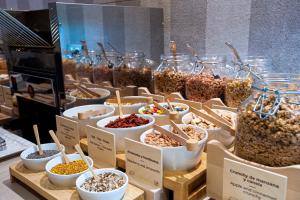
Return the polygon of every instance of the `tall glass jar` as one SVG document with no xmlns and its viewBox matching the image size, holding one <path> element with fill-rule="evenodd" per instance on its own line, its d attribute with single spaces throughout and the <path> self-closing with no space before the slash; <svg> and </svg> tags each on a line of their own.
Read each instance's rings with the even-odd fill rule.
<svg viewBox="0 0 300 200">
<path fill-rule="evenodd" d="M 168 94 L 175 92 L 180 92 L 184 97 L 185 95 L 185 85 L 187 80 L 191 75 L 195 67 L 195 65 L 190 56 L 185 54 L 178 53 L 175 55 L 162 55 L 161 58 L 161 63 L 156 70 L 154 74 L 155 86 L 155 91 L 156 93 L 165 95 Z"/>
<path fill-rule="evenodd" d="M 280 167 L 297 164 L 300 164 L 300 89 L 299 91 L 300 82 L 299 78 L 294 78 L 293 75 L 281 74 L 274 79 L 270 77 L 264 81 L 268 84 L 261 88 L 262 91 L 255 91 L 252 96 L 247 99 L 239 109 L 237 125 L 237 129 L 235 147 L 235 152 L 237 156 L 261 164 L 274 167 Z"/>
<path fill-rule="evenodd" d="M 70 74 L 74 78 L 76 78 L 76 60 L 70 51 L 65 51 L 64 53 L 62 63 L 63 61 L 63 71 L 64 75 Z"/>
<path fill-rule="evenodd" d="M 84 50 L 83 53 L 83 55 L 80 60 L 77 64 L 76 70 L 77 80 L 81 80 L 84 78 L 88 78 L 92 83 L 93 79 L 93 66 L 96 61 L 96 55 L 94 51 L 90 51 Z"/>
<path fill-rule="evenodd" d="M 119 63 L 118 59 L 118 55 L 117 53 L 112 51 L 113 52 L 106 52 L 105 55 L 103 53 L 98 56 L 97 57 L 97 63 L 93 69 L 93 79 L 94 83 L 98 84 L 103 82 L 105 81 L 109 81 L 112 85 L 113 81 L 113 67 L 118 65 Z"/>
<path fill-rule="evenodd" d="M 140 87 L 146 87 L 150 90 L 152 90 L 153 86 L 153 82 L 152 67 L 147 61 L 145 58 L 145 54 L 141 52 L 131 52 L 133 53 L 128 53 L 124 56 L 122 61 L 119 65 L 114 67 L 113 72 L 114 87 L 125 87 L 129 85 L 134 85 Z"/>
<path fill-rule="evenodd" d="M 224 100 L 224 94 L 226 85 L 225 78 L 228 74 L 226 66 L 226 60 L 225 56 L 212 56 L 208 57 L 204 57 L 200 58 L 197 62 L 197 67 L 195 71 L 194 70 L 194 75 L 189 78 L 186 83 L 186 93 L 187 99 L 200 102 L 205 102 L 213 98 L 219 98 Z"/>
</svg>

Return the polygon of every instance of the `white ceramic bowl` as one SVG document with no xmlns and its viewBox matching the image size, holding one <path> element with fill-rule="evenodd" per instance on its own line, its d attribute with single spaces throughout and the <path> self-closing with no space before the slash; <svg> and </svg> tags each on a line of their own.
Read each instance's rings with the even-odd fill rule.
<svg viewBox="0 0 300 200">
<path fill-rule="evenodd" d="M 79 129 L 80 137 L 86 137 L 87 130 L 86 125 L 96 126 L 97 121 L 98 121 L 101 119 L 108 117 L 113 116 L 114 112 L 115 112 L 115 108 L 112 106 L 105 105 L 101 104 L 94 104 L 90 105 L 87 105 L 75 107 L 67 110 L 63 112 L 63 116 L 69 118 L 78 122 L 79 124 Z M 89 110 L 105 110 L 105 112 L 106 114 L 95 116 L 88 119 L 83 120 L 79 120 L 77 116 L 78 116 L 78 113 L 86 111 L 88 111 Z"/>
<path fill-rule="evenodd" d="M 156 122 L 155 123 L 160 126 L 170 124 L 169 116 L 164 114 L 159 114 L 156 113 L 152 114 L 147 114 L 145 115 L 150 115 L 154 117 Z M 183 111 L 179 112 L 179 119 L 175 122 L 181 123 L 181 120 L 183 116 L 189 112 L 189 106 L 185 104 L 176 102 L 171 102 L 171 105 L 181 105 L 187 107 L 187 109 Z M 146 106 L 142 106 L 138 111 L 139 114 L 144 114 L 143 111 L 144 110 Z M 162 106 L 168 105 L 167 104 L 167 103 L 158 103 Z M 148 106 L 154 107 L 154 104 L 152 104 Z"/>
<path fill-rule="evenodd" d="M 137 114 L 140 108 L 146 105 L 146 103 L 135 103 L 137 104 L 126 105 L 122 105 L 122 108 L 123 114 L 130 114 L 134 113 Z M 119 115 L 119 112 L 118 105 L 114 105 L 114 103 L 112 106 L 116 107 L 115 108 L 115 114 L 113 115 Z M 132 98 L 136 98 L 136 96 L 126 96 L 123 98 L 128 98 L 128 99 Z M 106 105 L 110 105 L 106 101 L 104 104 Z M 147 99 L 147 97 L 140 97 L 138 98 L 143 98 Z"/>
<path fill-rule="evenodd" d="M 152 127 L 155 122 L 155 120 L 152 116 L 148 115 L 142 115 L 138 114 L 136 115 L 143 118 L 149 120 L 149 123 L 144 125 L 135 127 L 127 128 L 106 128 L 105 126 L 111 121 L 117 120 L 116 119 L 120 116 L 114 116 L 103 119 L 97 122 L 97 127 L 101 128 L 102 129 L 115 134 L 116 144 L 116 148 L 117 152 L 124 152 L 125 148 L 124 139 L 125 137 L 128 138 L 138 141 L 141 134 Z M 124 117 L 130 116 L 128 115 L 124 115 Z"/>
<path fill-rule="evenodd" d="M 20 155 L 22 161 L 26 168 L 27 168 L 33 171 L 44 171 L 45 169 L 45 167 L 48 161 L 56 157 L 61 155 L 60 151 L 59 153 L 49 157 L 38 159 L 27 159 L 26 157 L 30 154 L 35 152 L 38 151 L 37 146 L 32 146 L 34 147 L 30 147 L 23 151 Z M 41 144 L 42 149 L 45 150 L 57 150 L 57 147 L 55 143 L 47 143 L 45 144 Z M 65 150 L 65 147 L 62 145 L 63 150 Z"/>
<path fill-rule="evenodd" d="M 201 153 L 202 153 L 207 141 L 208 135 L 207 131 L 197 126 L 192 126 L 196 129 L 204 133 L 205 133 L 205 137 L 201 140 L 198 143 L 198 147 L 196 151 L 188 151 L 185 146 L 173 147 L 160 147 L 162 148 L 163 158 L 163 166 L 164 170 L 169 171 L 178 171 L 189 170 L 195 167 L 200 162 L 201 158 Z M 153 129 L 150 129 L 143 133 L 140 138 L 140 141 L 145 144 L 145 139 L 147 135 L 148 134 L 152 133 Z M 167 130 L 171 130 L 171 126 L 169 125 L 165 125 L 161 127 Z M 178 124 L 179 127 L 183 127 L 188 126 L 185 124 Z"/>
<path fill-rule="evenodd" d="M 76 179 L 82 174 L 88 171 L 88 169 L 82 172 L 74 174 L 68 175 L 63 175 L 52 173 L 51 170 L 53 167 L 59 164 L 64 163 L 62 156 L 59 156 L 49 161 L 46 165 L 45 169 L 49 179 L 54 185 L 65 187 L 74 187 L 76 184 Z M 71 161 L 77 160 L 81 160 L 81 158 L 79 154 L 67 154 L 67 156 L 70 160 Z M 92 165 L 93 167 L 93 161 L 90 157 L 86 157 L 91 167 Z"/>
<path fill-rule="evenodd" d="M 104 89 L 100 88 L 88 88 L 102 96 L 98 98 L 82 98 L 76 97 L 78 90 L 73 90 L 75 91 L 70 92 L 70 96 L 72 96 L 76 98 L 76 100 L 75 105 L 77 106 L 93 104 L 103 104 L 107 98 L 109 98 L 111 94 L 109 90 Z"/>
<path fill-rule="evenodd" d="M 82 200 L 118 200 L 122 199 L 125 193 L 128 186 L 128 176 L 124 173 L 118 170 L 114 169 L 97 169 L 93 171 L 97 174 L 97 175 L 103 173 L 109 172 L 117 174 L 125 178 L 125 184 L 115 190 L 110 191 L 106 192 L 90 192 L 80 187 L 85 181 L 87 179 L 91 177 L 92 177 L 92 175 L 89 171 L 79 176 L 76 181 L 76 187 Z"/>
<path fill-rule="evenodd" d="M 229 132 L 217 127 L 215 128 L 207 129 L 208 135 L 208 141 L 213 140 L 213 139 L 217 140 L 222 143 L 225 147 L 229 148 L 233 144 L 235 137 L 232 136 Z M 182 117 L 182 123 L 185 124 L 190 124 L 190 123 L 193 118 L 192 113 L 188 113 Z M 225 113 L 232 114 L 236 115 L 237 114 L 229 111 L 224 111 Z"/>
</svg>

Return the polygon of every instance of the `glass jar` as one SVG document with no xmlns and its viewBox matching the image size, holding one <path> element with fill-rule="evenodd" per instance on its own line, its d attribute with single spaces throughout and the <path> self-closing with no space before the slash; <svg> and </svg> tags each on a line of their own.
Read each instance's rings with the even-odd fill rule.
<svg viewBox="0 0 300 200">
<path fill-rule="evenodd" d="M 255 91 L 251 97 L 247 99 L 239 109 L 237 125 L 237 129 L 235 147 L 235 151 L 236 155 L 247 160 L 273 167 L 282 167 L 296 164 L 300 164 L 300 89 L 299 91 L 300 82 L 299 78 L 294 78 L 292 74 L 289 78 L 286 73 L 285 75 L 280 75 L 281 78 L 277 77 L 276 80 L 270 77 L 265 80 L 266 85 L 261 87 L 261 91 Z"/>
<path fill-rule="evenodd" d="M 106 52 L 104 56 L 104 54 L 97 56 L 97 63 L 93 69 L 93 79 L 94 83 L 98 84 L 103 82 L 105 81 L 109 81 L 112 85 L 113 81 L 113 67 L 118 65 L 119 63 L 118 58 L 118 54 L 115 52 Z"/>
<path fill-rule="evenodd" d="M 226 85 L 225 78 L 228 74 L 228 70 L 226 67 L 226 60 L 225 56 L 213 56 L 209 57 L 204 57 L 200 58 L 197 62 L 197 67 L 195 68 L 194 75 L 189 78 L 186 83 L 186 95 L 188 100 L 203 102 L 203 103 L 213 98 L 219 98 L 224 100 L 224 94 Z"/>
<path fill-rule="evenodd" d="M 72 76 L 75 80 L 76 76 L 76 60 L 73 56 L 70 51 L 65 51 L 64 53 L 62 63 L 63 61 L 63 71 L 64 75 L 68 75 L 66 74 L 72 75 Z"/>
<path fill-rule="evenodd" d="M 92 83 L 93 79 L 93 67 L 96 61 L 96 55 L 94 51 L 89 51 L 85 50 L 84 49 L 83 54 L 80 60 L 77 64 L 76 70 L 76 74 L 77 80 L 81 80 L 84 78 L 88 78 Z"/>
<path fill-rule="evenodd" d="M 7 65 L 5 55 L 1 54 L 0 55 L 0 70 L 7 70 Z"/>
<path fill-rule="evenodd" d="M 122 61 L 119 65 L 114 67 L 113 72 L 114 87 L 125 87 L 129 85 L 134 85 L 138 87 L 147 87 L 151 92 L 153 87 L 153 83 L 152 66 L 146 61 L 144 53 L 138 52 L 131 52 L 133 53 L 128 53 L 124 56 Z"/>
<path fill-rule="evenodd" d="M 185 54 L 178 53 L 175 55 L 162 55 L 161 58 L 161 63 L 156 70 L 154 74 L 155 88 L 155 92 L 158 94 L 167 95 L 174 92 L 180 92 L 184 97 L 185 95 L 185 87 L 186 81 L 191 75 L 195 67 L 195 65 L 192 61 L 190 56 Z"/>
</svg>

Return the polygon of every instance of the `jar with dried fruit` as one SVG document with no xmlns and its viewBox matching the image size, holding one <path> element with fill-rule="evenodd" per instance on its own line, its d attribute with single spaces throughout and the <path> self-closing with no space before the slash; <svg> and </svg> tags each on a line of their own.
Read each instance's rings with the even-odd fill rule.
<svg viewBox="0 0 300 200">
<path fill-rule="evenodd" d="M 187 80 L 191 75 L 194 69 L 195 65 L 190 56 L 185 54 L 177 53 L 176 54 L 162 55 L 161 58 L 161 63 L 156 70 L 154 74 L 155 87 L 155 91 L 156 93 L 164 95 L 169 94 L 173 92 L 180 92 L 184 97 L 185 95 L 185 85 Z"/>
<path fill-rule="evenodd" d="M 258 92 L 254 92 L 252 96 L 246 100 L 240 108 L 238 114 L 237 129 L 235 147 L 235 151 L 236 155 L 247 160 L 273 167 L 282 167 L 296 164 L 300 164 L 300 92 L 299 88 L 300 84 L 300 80 L 291 76 L 290 78 L 286 77 L 276 80 L 266 79 L 265 83 L 268 83 Z"/>
<path fill-rule="evenodd" d="M 228 69 L 226 67 L 226 60 L 225 56 L 212 56 L 208 57 L 203 57 L 197 60 L 197 66 L 195 69 L 194 73 L 186 82 L 186 93 L 187 99 L 200 102 L 205 102 L 213 98 L 219 98 L 224 99 L 224 95 L 226 84 L 225 78 L 227 74 Z"/>
<path fill-rule="evenodd" d="M 119 65 L 114 67 L 113 70 L 113 78 L 114 86 L 119 87 L 125 87 L 129 85 L 134 85 L 138 87 L 146 87 L 151 91 L 153 91 L 153 82 L 152 67 L 151 65 L 145 57 L 145 54 L 141 52 L 131 52 L 133 53 L 128 53 L 124 56 L 122 61 Z"/>
<path fill-rule="evenodd" d="M 113 67 L 119 64 L 118 58 L 118 54 L 117 53 L 112 51 L 113 52 L 105 52 L 105 56 L 103 53 L 98 56 L 97 57 L 97 63 L 93 69 L 93 79 L 94 83 L 98 84 L 103 82 L 105 81 L 109 81 L 112 85 L 113 81 Z"/>
</svg>

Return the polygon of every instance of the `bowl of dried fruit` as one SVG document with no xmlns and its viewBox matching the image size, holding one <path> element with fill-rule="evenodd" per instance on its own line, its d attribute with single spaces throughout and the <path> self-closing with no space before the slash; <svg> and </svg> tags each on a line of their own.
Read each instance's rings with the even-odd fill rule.
<svg viewBox="0 0 300 200">
<path fill-rule="evenodd" d="M 97 177 L 93 177 L 92 172 L 87 172 L 78 177 L 76 181 L 76 187 L 81 199 L 86 200 L 97 200 L 101 199 L 118 200 L 122 199 L 125 193 L 128 186 L 128 178 L 126 174 L 118 170 L 114 169 L 96 169 L 94 171 Z"/>
<path fill-rule="evenodd" d="M 86 137 L 87 134 L 86 125 L 96 126 L 97 121 L 104 118 L 109 117 L 114 115 L 115 109 L 113 106 L 106 105 L 100 104 L 93 104 L 91 105 L 87 105 L 75 107 L 67 110 L 63 112 L 63 116 L 69 118 L 78 122 L 79 124 L 79 129 L 80 137 Z M 87 114 L 82 118 L 81 119 L 82 114 Z"/>
<path fill-rule="evenodd" d="M 109 90 L 104 89 L 100 88 L 87 88 L 101 96 L 97 97 L 95 96 L 93 97 L 87 96 L 87 95 L 76 89 L 70 92 L 70 96 L 72 96 L 76 98 L 76 100 L 75 105 L 77 106 L 93 104 L 103 104 L 107 98 L 109 98 L 111 94 Z"/>
<path fill-rule="evenodd" d="M 130 114 L 135 113 L 137 114 L 140 108 L 146 105 L 146 103 L 121 103 L 122 107 L 123 114 Z M 103 104 L 108 105 L 110 105 L 115 107 L 115 111 L 114 115 L 119 115 L 118 103 L 114 103 L 107 101 Z M 136 98 L 136 96 L 125 96 L 124 99 L 127 99 Z M 147 99 L 147 97 L 143 97 L 139 96 L 139 98 Z"/>
<path fill-rule="evenodd" d="M 228 148 L 232 146 L 235 138 L 227 131 L 224 130 L 212 123 L 207 120 L 195 115 L 196 114 L 190 113 L 188 113 L 182 117 L 182 123 L 185 124 L 189 124 L 198 126 L 208 131 L 208 141 L 215 139 L 222 143 L 224 146 Z M 233 112 L 222 110 L 213 109 L 217 114 L 221 116 L 229 122 L 234 126 L 235 126 L 237 118 L 237 114 Z M 204 109 L 203 112 L 205 113 Z"/>
<path fill-rule="evenodd" d="M 44 171 L 45 169 L 45 167 L 48 161 L 56 157 L 61 155 L 60 150 L 59 152 L 55 143 L 46 143 L 41 145 L 43 152 L 42 156 L 41 154 L 40 156 L 37 146 L 30 147 L 23 151 L 20 155 L 20 157 L 25 167 L 33 171 Z M 63 145 L 62 146 L 63 150 L 65 149 Z"/>
<path fill-rule="evenodd" d="M 169 124 L 169 116 L 162 110 L 158 108 L 153 104 L 145 106 L 144 106 L 139 109 L 139 113 L 142 114 L 147 115 L 151 115 L 155 118 L 156 122 L 155 123 L 160 126 Z M 189 106 L 185 104 L 181 103 L 174 102 L 170 102 L 171 105 L 174 111 L 175 111 L 178 113 L 179 119 L 177 120 L 181 121 L 181 119 L 185 114 L 189 112 Z M 158 104 L 169 110 L 170 110 L 168 103 L 160 103 Z"/>
<path fill-rule="evenodd" d="M 192 139 L 198 140 L 198 148 L 193 151 L 188 151 L 186 147 L 181 144 L 177 141 L 170 137 L 157 131 L 152 129 L 148 130 L 141 135 L 140 140 L 142 143 L 159 147 L 162 149 L 163 157 L 163 167 L 165 171 L 177 171 L 188 170 L 194 168 L 201 160 L 201 155 L 205 146 L 208 136 L 208 134 L 206 130 L 194 125 L 178 124 L 179 127 Z M 170 125 L 166 125 L 161 127 L 177 134 Z"/>
<path fill-rule="evenodd" d="M 59 156 L 49 161 L 46 165 L 45 169 L 49 179 L 51 183 L 58 186 L 67 187 L 74 187 L 76 184 L 76 179 L 82 174 L 88 171 L 88 167 L 79 154 L 67 154 L 67 158 L 68 157 L 70 161 L 69 163 L 65 163 L 65 162 L 62 156 Z M 93 161 L 90 157 L 86 156 L 87 160 L 88 161 L 90 166 L 93 167 Z"/>
<path fill-rule="evenodd" d="M 125 147 L 124 142 L 124 137 L 129 138 L 138 141 L 141 134 L 152 127 L 155 122 L 155 120 L 152 116 L 148 115 L 133 114 L 129 115 L 125 115 L 121 118 L 118 116 L 114 116 L 103 119 L 97 122 L 97 127 L 98 127 L 107 131 L 115 134 L 116 144 L 116 148 L 118 152 L 124 152 Z"/>
</svg>

